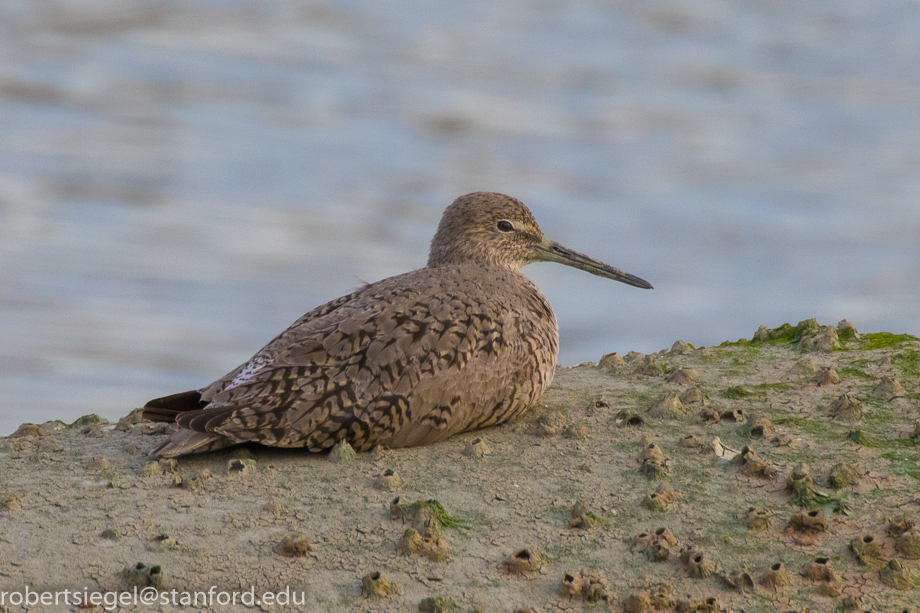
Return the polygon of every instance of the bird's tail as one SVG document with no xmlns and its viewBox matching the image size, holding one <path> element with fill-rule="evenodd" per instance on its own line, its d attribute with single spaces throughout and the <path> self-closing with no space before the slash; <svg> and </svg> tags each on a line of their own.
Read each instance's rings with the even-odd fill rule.
<svg viewBox="0 0 920 613">
<path fill-rule="evenodd" d="M 155 458 L 170 458 L 192 453 L 205 453 L 238 444 L 223 435 L 211 433 L 203 433 L 185 429 L 180 429 L 175 432 L 167 439 L 148 452 L 149 456 Z"/>
<path fill-rule="evenodd" d="M 142 415 L 144 419 L 161 422 L 174 422 L 176 417 L 179 413 L 199 410 L 207 406 L 208 402 L 201 399 L 201 393 L 195 389 L 152 400 L 146 403 Z"/>
</svg>

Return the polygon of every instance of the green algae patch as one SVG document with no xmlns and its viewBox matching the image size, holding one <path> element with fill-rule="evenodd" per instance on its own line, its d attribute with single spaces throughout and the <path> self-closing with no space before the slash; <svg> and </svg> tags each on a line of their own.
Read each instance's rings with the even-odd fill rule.
<svg viewBox="0 0 920 613">
<path fill-rule="evenodd" d="M 91 414 L 80 417 L 67 427 L 74 428 L 80 428 L 95 424 L 106 424 L 108 421 L 96 414 Z"/>
<path fill-rule="evenodd" d="M 855 367 L 845 367 L 838 370 L 838 373 L 841 378 L 856 378 L 869 381 L 875 381 L 874 377 L 866 372 Z"/>
<path fill-rule="evenodd" d="M 861 337 L 857 332 L 852 326 L 848 326 L 842 327 L 838 326 L 838 339 L 841 344 L 846 344 L 852 341 L 857 340 Z"/>
<path fill-rule="evenodd" d="M 909 334 L 896 334 L 885 332 L 871 333 L 862 334 L 859 348 L 862 350 L 875 350 L 895 347 L 904 343 L 912 341 L 920 341 L 920 338 Z"/>
<path fill-rule="evenodd" d="M 913 453 L 905 451 L 891 451 L 880 455 L 891 462 L 890 469 L 893 474 L 907 475 L 915 479 L 920 480 L 920 470 L 917 469 L 920 467 L 920 453 Z"/>
<path fill-rule="evenodd" d="M 775 343 L 792 342 L 798 341 L 806 330 L 805 322 L 801 322 L 796 326 L 786 323 L 771 329 L 761 328 L 758 332 L 752 339 L 752 342 L 771 342 Z M 817 323 L 814 328 L 811 332 L 817 332 Z"/>
<path fill-rule="evenodd" d="M 747 390 L 741 386 L 732 386 L 720 392 L 720 395 L 725 398 L 732 399 L 740 399 L 756 395 L 756 393 Z"/>
<path fill-rule="evenodd" d="M 751 343 L 786 344 L 797 344 L 799 350 L 807 352 L 829 352 L 843 350 L 843 344 L 848 340 L 858 338 L 858 335 L 853 327 L 845 321 L 840 322 L 837 327 L 820 325 L 815 318 L 799 321 L 796 326 L 786 323 L 771 329 L 761 326 L 751 339 Z M 840 340 L 841 331 L 844 335 L 845 341 Z"/>
<path fill-rule="evenodd" d="M 401 520 L 405 523 L 424 525 L 429 523 L 433 523 L 439 526 L 454 529 L 466 527 L 462 522 L 448 514 L 441 503 L 437 500 L 433 499 L 418 501 L 410 504 L 404 503 L 397 497 L 392 501 L 390 509 L 390 518 Z"/>
<path fill-rule="evenodd" d="M 586 507 L 583 501 L 578 500 L 571 510 L 569 524 L 569 528 L 575 528 L 587 530 L 599 525 L 605 526 L 610 522 L 610 518 L 604 518 L 600 517 Z"/>
<path fill-rule="evenodd" d="M 847 433 L 846 439 L 851 442 L 864 447 L 875 448 L 882 446 L 880 441 L 867 435 L 861 430 L 854 430 Z"/>
<path fill-rule="evenodd" d="M 827 328 L 831 326 L 820 326 L 815 318 L 801 321 L 794 326 L 788 323 L 784 323 L 772 329 L 761 326 L 751 339 L 751 343 L 792 343 L 799 342 L 803 337 L 817 335 L 823 328 Z M 854 328 L 842 328 L 837 332 L 838 340 L 849 340 L 858 336 Z"/>
<path fill-rule="evenodd" d="M 736 341 L 724 341 L 716 347 L 720 349 L 736 347 L 743 347 L 752 345 L 750 340 L 744 339 L 739 339 Z"/>
<path fill-rule="evenodd" d="M 802 432 L 814 436 L 819 436 L 833 440 L 846 438 L 846 436 L 828 430 L 826 419 L 808 419 L 803 417 L 793 416 L 787 416 L 776 419 L 774 423 L 777 425 L 782 425 L 793 426 Z"/>
<path fill-rule="evenodd" d="M 891 358 L 893 366 L 901 371 L 906 376 L 916 376 L 920 375 L 920 353 L 914 350 L 908 350 L 895 355 Z"/>
<path fill-rule="evenodd" d="M 791 501 L 798 506 L 808 509 L 816 509 L 820 507 L 829 507 L 833 512 L 846 514 L 849 509 L 848 504 L 840 497 L 831 496 L 820 491 L 817 487 L 813 478 L 804 466 L 799 466 L 793 470 L 787 480 L 786 489 L 790 496 Z"/>
</svg>

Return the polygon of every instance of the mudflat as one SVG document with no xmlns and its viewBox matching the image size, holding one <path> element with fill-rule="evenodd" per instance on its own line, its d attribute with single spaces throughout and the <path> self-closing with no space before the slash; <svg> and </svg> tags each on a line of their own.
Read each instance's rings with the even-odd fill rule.
<svg viewBox="0 0 920 613">
<path fill-rule="evenodd" d="M 859 333 L 845 322 L 831 327 L 810 320 L 758 331 L 752 338 L 699 349 L 680 342 L 655 354 L 605 355 L 596 363 L 557 369 L 554 384 L 539 404 L 510 425 L 466 434 L 432 446 L 355 454 L 343 445 L 324 455 L 254 446 L 152 462 L 145 453 L 166 435 L 164 425 L 142 421 L 135 410 L 114 425 L 91 415 L 72 423 L 25 424 L 12 436 L 0 439 L 0 611 L 74 610 L 95 591 L 99 610 L 508 611 L 803 611 L 914 611 L 920 599 L 920 339 L 906 334 Z M 154 601 L 147 605 L 132 602 L 135 591 Z"/>
</svg>

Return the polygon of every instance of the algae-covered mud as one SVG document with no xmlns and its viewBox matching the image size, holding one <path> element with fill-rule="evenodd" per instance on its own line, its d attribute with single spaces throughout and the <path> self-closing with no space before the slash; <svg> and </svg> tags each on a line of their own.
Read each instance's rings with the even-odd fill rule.
<svg viewBox="0 0 920 613">
<path fill-rule="evenodd" d="M 381 611 L 745 611 L 918 611 L 920 600 L 920 340 L 907 334 L 861 334 L 845 322 L 827 327 L 810 320 L 796 326 L 762 327 L 750 339 L 698 349 L 679 341 L 657 354 L 601 355 L 598 363 L 560 369 L 542 404 L 506 427 L 468 434 L 429 447 L 354 454 L 342 447 L 325 456 L 255 447 L 150 463 L 144 453 L 165 436 L 165 429 L 130 415 L 115 425 L 87 417 L 70 426 L 55 422 L 24 426 L 0 443 L 0 593 L 6 593 L 1 611 L 77 609 L 75 605 L 22 605 L 24 592 L 123 594 L 146 588 L 166 597 L 148 606 L 122 604 L 122 610 L 236 610 Z M 203 604 L 209 594 L 277 593 L 279 604 Z"/>
</svg>

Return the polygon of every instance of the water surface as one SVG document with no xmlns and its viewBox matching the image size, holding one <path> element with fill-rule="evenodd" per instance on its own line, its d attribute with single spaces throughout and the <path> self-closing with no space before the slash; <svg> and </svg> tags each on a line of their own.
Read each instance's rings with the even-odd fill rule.
<svg viewBox="0 0 920 613">
<path fill-rule="evenodd" d="M 439 4 L 348 2 L 82 0 L 76 3 L 8 0 L 0 8 L 0 433 L 9 433 L 22 421 L 71 420 L 90 411 L 115 419 L 152 397 L 204 385 L 236 366 L 304 312 L 361 284 L 422 266 L 441 211 L 455 196 L 474 190 L 500 190 L 525 200 L 550 238 L 650 280 L 657 289 L 646 292 L 548 263 L 525 269 L 551 299 L 561 325 L 561 364 L 595 360 L 608 351 L 657 351 L 680 339 L 702 346 L 751 336 L 757 327 L 814 317 L 828 325 L 847 317 L 859 330 L 920 333 L 920 9 L 914 2 L 568 2 Z"/>
</svg>

